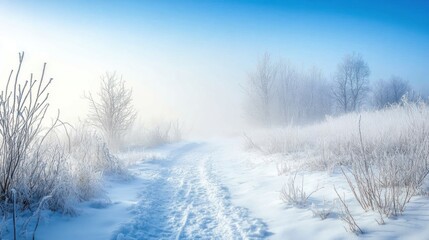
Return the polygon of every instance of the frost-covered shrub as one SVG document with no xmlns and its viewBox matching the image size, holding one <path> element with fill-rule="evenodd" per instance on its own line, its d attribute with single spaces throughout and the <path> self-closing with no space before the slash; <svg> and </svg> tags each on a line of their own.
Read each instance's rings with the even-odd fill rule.
<svg viewBox="0 0 429 240">
<path fill-rule="evenodd" d="M 359 226 L 356 221 L 351 212 L 346 202 L 345 197 L 343 197 L 342 198 L 334 186 L 335 193 L 337 194 L 338 198 L 340 214 L 339 215 L 340 219 L 344 222 L 346 226 L 345 229 L 346 231 L 351 232 L 357 235 L 363 234 L 364 232 Z"/>
<path fill-rule="evenodd" d="M 97 134 L 97 132 L 85 127 L 84 124 L 80 124 L 71 134 L 70 139 L 70 153 L 68 161 L 68 164 L 71 176 L 74 182 L 74 186 L 76 190 L 77 196 L 80 200 L 87 200 L 100 193 L 103 175 L 110 174 L 127 174 L 124 165 L 115 155 L 111 153 L 102 137 Z"/>
<path fill-rule="evenodd" d="M 145 141 L 145 146 L 152 147 L 161 145 L 166 144 L 171 142 L 170 135 L 170 126 L 166 125 L 168 126 L 160 127 L 162 126 L 157 126 L 149 130 L 147 136 L 146 134 L 147 139 Z"/>
<path fill-rule="evenodd" d="M 48 100 L 49 96 L 48 89 L 53 79 L 45 80 L 45 73 L 46 63 L 43 67 L 41 77 L 36 81 L 31 73 L 29 80 L 20 82 L 20 74 L 25 53 L 20 53 L 18 69 L 15 74 L 12 70 L 2 92 L 0 92 L 0 201 L 4 210 L 8 212 L 12 192 L 16 192 L 16 202 L 20 205 L 20 209 L 33 209 L 44 197 L 54 195 L 56 190 L 60 187 L 65 170 L 66 154 L 61 143 L 52 139 L 55 129 L 64 125 L 59 119 L 59 113 L 52 124 L 47 124 L 45 118 L 49 105 Z M 54 197 L 51 202 L 58 201 Z"/>
<path fill-rule="evenodd" d="M 309 193 L 305 192 L 304 189 L 304 177 L 301 177 L 301 182 L 296 182 L 297 174 L 296 172 L 294 175 L 289 177 L 287 183 L 283 185 L 280 197 L 283 202 L 289 205 L 291 205 L 297 207 L 305 207 L 307 204 L 308 198 L 314 193 L 320 189 L 317 189 Z"/>
<path fill-rule="evenodd" d="M 300 163 L 309 169 L 322 170 L 332 169 L 339 165 L 351 165 L 350 152 L 359 149 L 359 119 L 361 118 L 362 137 L 368 150 L 374 149 L 378 149 L 378 152 L 385 152 L 393 155 L 405 146 L 412 147 L 407 143 L 412 143 L 416 146 L 420 145 L 429 128 L 429 106 L 423 102 L 413 103 L 409 103 L 405 98 L 401 103 L 381 110 L 356 113 L 351 113 L 334 118 L 328 117 L 322 123 L 305 126 L 289 126 L 284 128 L 268 129 L 263 129 L 246 133 L 246 139 L 247 147 L 260 151 L 267 154 L 281 153 L 287 155 L 299 154 L 305 152 L 307 157 Z"/>
<path fill-rule="evenodd" d="M 177 120 L 178 121 L 164 122 L 160 122 L 154 125 L 149 127 L 145 127 L 141 124 L 134 127 L 133 131 L 127 136 L 126 140 L 129 146 L 130 145 L 148 147 L 154 147 L 159 146 L 165 144 L 174 143 L 183 140 L 183 124 Z"/>
<path fill-rule="evenodd" d="M 324 220 L 329 217 L 332 213 L 334 208 L 334 204 L 329 204 L 328 202 L 324 201 L 322 206 L 316 206 L 316 204 L 314 203 L 312 203 L 310 209 L 312 212 L 314 217 L 318 217 L 322 220 Z"/>
<path fill-rule="evenodd" d="M 68 192 L 70 179 L 69 180 L 67 165 L 67 159 L 68 155 L 63 145 L 58 144 L 50 141 L 50 142 L 38 147 L 38 151 L 32 153 L 22 162 L 22 171 L 18 171 L 18 179 L 14 188 L 17 190 L 18 195 L 18 199 L 23 209 L 33 209 L 34 205 L 38 205 L 39 203 L 44 197 L 49 196 L 48 205 L 55 210 L 63 210 L 67 212 L 68 205 L 71 198 L 72 192 Z"/>
<path fill-rule="evenodd" d="M 274 131 L 260 132 L 251 138 L 252 144 L 265 153 L 281 152 L 286 155 L 292 155 L 305 152 L 307 156 L 298 158 L 301 162 L 300 166 L 309 169 L 328 170 L 340 166 L 356 199 L 365 211 L 371 210 L 380 214 L 379 224 L 384 223 L 383 218 L 401 214 L 412 197 L 419 193 L 421 187 L 429 172 L 429 106 L 422 102 L 409 102 L 404 98 L 400 104 L 376 111 L 349 114 L 335 118 L 328 118 L 320 124 L 302 127 L 290 127 Z M 294 195 L 289 192 L 295 188 L 289 187 L 284 192 L 289 193 L 284 195 Z M 289 166 L 287 163 L 280 166 Z"/>
<path fill-rule="evenodd" d="M 383 142 L 382 139 L 376 139 L 372 141 L 363 141 L 363 133 L 359 126 L 359 133 L 360 139 L 359 143 L 350 147 L 350 154 L 351 164 L 348 172 L 343 170 L 343 173 L 356 199 L 364 210 L 372 210 L 377 211 L 380 215 L 380 223 L 384 223 L 383 216 L 389 217 L 399 215 L 405 210 L 405 206 L 418 191 L 429 172 L 429 143 L 428 126 L 413 121 L 407 126 L 408 130 L 406 131 L 394 141 L 389 141 Z"/>
<path fill-rule="evenodd" d="M 12 71 L 3 89 L 0 93 L 0 207 L 3 217 L 12 210 L 11 193 L 15 193 L 18 210 L 27 211 L 36 211 L 42 203 L 51 210 L 69 213 L 73 213 L 73 206 L 76 201 L 85 200 L 95 195 L 101 188 L 101 176 L 105 173 L 122 172 L 123 168 L 119 161 L 109 150 L 97 136 L 86 129 L 80 129 L 70 132 L 70 125 L 62 122 L 59 117 L 59 113 L 52 123 L 48 123 L 45 119 L 49 106 L 49 96 L 48 92 L 52 79 L 47 80 L 44 78 L 46 64 L 42 70 L 41 78 L 36 81 L 31 74 L 28 81 L 20 81 L 20 74 L 24 55 L 22 52 L 19 56 L 19 65 L 16 74 Z"/>
</svg>

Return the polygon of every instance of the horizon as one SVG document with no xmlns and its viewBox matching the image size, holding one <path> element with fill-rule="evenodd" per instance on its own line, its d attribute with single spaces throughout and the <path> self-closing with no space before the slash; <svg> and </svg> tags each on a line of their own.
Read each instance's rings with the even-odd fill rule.
<svg viewBox="0 0 429 240">
<path fill-rule="evenodd" d="M 22 78 L 31 72 L 37 75 L 44 61 L 48 63 L 47 76 L 54 78 L 51 111 L 59 107 L 66 120 L 75 121 L 86 116 L 86 102 L 81 98 L 84 92 L 93 91 L 98 85 L 100 75 L 107 71 L 117 71 L 134 90 L 135 104 L 145 123 L 162 119 L 180 119 L 203 135 L 234 132 L 244 124 L 243 113 L 236 110 L 243 105 L 241 87 L 255 68 L 259 57 L 268 51 L 274 60 L 281 59 L 290 63 L 298 69 L 308 69 L 314 66 L 321 69 L 325 78 L 331 80 L 338 64 L 344 55 L 354 52 L 361 53 L 371 69 L 371 83 L 397 75 L 410 82 L 417 89 L 428 92 L 429 24 L 429 3 L 422 1 L 380 1 L 376 3 L 369 1 L 315 1 L 219 1 L 215 2 L 201 1 L 129 1 L 125 3 L 121 1 L 63 1 L 59 2 L 47 1 L 0 1 L 0 26 L 3 30 L 0 34 L 0 71 L 4 80 L 11 68 L 16 68 L 18 52 L 25 51 L 26 57 Z"/>
</svg>

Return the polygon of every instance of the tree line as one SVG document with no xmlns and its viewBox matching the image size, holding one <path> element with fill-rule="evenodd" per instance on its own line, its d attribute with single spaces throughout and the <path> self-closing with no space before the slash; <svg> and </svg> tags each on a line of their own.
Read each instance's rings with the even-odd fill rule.
<svg viewBox="0 0 429 240">
<path fill-rule="evenodd" d="M 299 71 L 290 64 L 282 61 L 274 62 L 267 52 L 258 61 L 256 68 L 249 76 L 244 88 L 246 97 L 245 108 L 248 119 L 254 123 L 267 126 L 268 125 L 302 124 L 322 120 L 328 115 L 335 115 L 367 109 L 381 109 L 387 106 L 400 103 L 403 97 L 410 101 L 422 100 L 422 95 L 413 90 L 409 82 L 398 76 L 393 76 L 385 80 L 381 79 L 374 83 L 370 81 L 371 72 L 368 64 L 363 58 L 361 54 L 354 53 L 344 56 L 330 80 L 324 77 L 320 69 L 314 67 L 304 71 Z"/>
</svg>

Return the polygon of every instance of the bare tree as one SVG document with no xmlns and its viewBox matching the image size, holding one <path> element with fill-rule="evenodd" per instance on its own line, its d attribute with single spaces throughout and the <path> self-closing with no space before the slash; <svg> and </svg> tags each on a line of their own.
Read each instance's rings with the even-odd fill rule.
<svg viewBox="0 0 429 240">
<path fill-rule="evenodd" d="M 300 105 L 302 110 L 302 117 L 304 121 L 311 121 L 323 119 L 326 115 L 331 113 L 332 103 L 330 96 L 330 86 L 319 69 L 315 67 L 308 70 L 308 72 L 303 74 L 301 82 L 302 82 L 302 91 L 298 94 L 302 96 Z"/>
<path fill-rule="evenodd" d="M 278 113 L 281 122 L 288 124 L 298 117 L 296 115 L 296 110 L 298 107 L 296 103 L 298 99 L 298 89 L 299 75 L 294 68 L 290 65 L 285 63 L 280 63 L 277 78 L 277 91 L 279 114 Z"/>
<path fill-rule="evenodd" d="M 331 113 L 332 105 L 330 94 L 331 87 L 325 79 L 321 71 L 315 67 L 311 68 L 307 71 L 297 71 L 292 64 L 281 61 L 273 63 L 267 53 L 259 62 L 256 71 L 250 76 L 245 90 L 248 98 L 248 113 L 251 120 L 267 125 L 287 125 L 296 123 L 300 124 L 322 119 L 327 115 Z"/>
<path fill-rule="evenodd" d="M 296 123 L 302 123 L 322 119 L 325 115 L 330 113 L 331 105 L 329 87 L 322 75 L 321 71 L 314 67 L 307 72 L 299 72 L 289 65 L 283 64 L 279 64 L 279 72 L 276 84 L 278 105 L 276 107 L 274 112 L 279 116 L 281 123 L 285 124 Z"/>
<path fill-rule="evenodd" d="M 124 134 L 131 126 L 134 123 L 137 113 L 132 104 L 132 90 L 125 87 L 125 82 L 122 78 L 117 76 L 116 73 L 108 73 L 108 72 L 101 76 L 101 81 L 100 90 L 98 93 L 98 99 L 95 99 L 90 92 L 86 97 L 89 101 L 90 107 L 88 118 L 91 124 L 100 129 L 103 133 L 110 148 L 117 149 Z"/>
<path fill-rule="evenodd" d="M 408 82 L 399 77 L 392 76 L 388 81 L 380 80 L 377 83 L 373 92 L 374 104 L 376 108 L 380 109 L 393 104 L 397 104 L 401 102 L 401 100 L 404 95 L 411 94 L 410 97 L 414 98 L 414 95 Z"/>
<path fill-rule="evenodd" d="M 248 111 L 249 115 L 261 123 L 269 125 L 271 120 L 271 110 L 274 93 L 273 92 L 273 87 L 275 80 L 277 72 L 277 68 L 272 62 L 269 54 L 267 52 L 259 61 L 255 72 L 249 76 L 249 80 L 245 89 L 250 101 L 249 100 Z"/>
<path fill-rule="evenodd" d="M 333 95 L 336 102 L 339 108 L 344 112 L 357 111 L 361 106 L 369 91 L 369 80 L 370 70 L 367 63 L 363 59 L 361 55 L 354 53 L 350 55 L 346 55 L 342 61 L 338 66 L 337 71 L 335 77 L 333 89 Z"/>
</svg>

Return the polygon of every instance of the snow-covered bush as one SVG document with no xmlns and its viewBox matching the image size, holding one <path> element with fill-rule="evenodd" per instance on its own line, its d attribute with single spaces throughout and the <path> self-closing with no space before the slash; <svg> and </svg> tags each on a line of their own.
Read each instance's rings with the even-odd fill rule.
<svg viewBox="0 0 429 240">
<path fill-rule="evenodd" d="M 429 138 L 427 125 L 421 125 L 425 122 L 415 122 L 415 116 L 412 121 L 407 125 L 408 129 L 394 141 L 389 141 L 383 142 L 381 138 L 368 142 L 363 140 L 361 128 L 359 127 L 360 142 L 356 146 L 351 144 L 350 151 L 351 164 L 349 172 L 342 170 L 356 199 L 364 210 L 373 210 L 379 212 L 382 224 L 384 216 L 388 217 L 400 214 L 405 210 L 406 205 L 419 189 L 429 172 Z M 419 106 L 409 106 L 417 109 L 408 109 L 414 112 L 419 110 Z"/>
<path fill-rule="evenodd" d="M 145 146 L 151 147 L 169 143 L 171 142 L 170 137 L 170 130 L 172 129 L 168 125 L 164 127 L 160 126 L 157 126 L 152 129 L 149 130 L 147 136 L 147 138 L 145 142 Z"/>
<path fill-rule="evenodd" d="M 20 74 L 24 55 L 22 52 L 19 56 L 19 65 L 16 74 L 12 71 L 4 89 L 0 94 L 0 207 L 3 215 L 11 211 L 11 193 L 16 192 L 16 202 L 21 210 L 35 211 L 42 203 L 52 210 L 68 213 L 73 213 L 73 205 L 76 201 L 89 199 L 101 189 L 101 178 L 104 173 L 123 173 L 123 167 L 120 162 L 109 150 L 103 142 L 97 135 L 82 127 L 71 131 L 72 127 L 59 119 L 59 113 L 51 125 L 44 120 L 49 107 L 48 96 L 48 90 L 52 80 L 44 79 L 46 65 L 42 68 L 41 80 L 35 80 L 32 74 L 28 81 L 20 82 Z"/>
<path fill-rule="evenodd" d="M 183 125 L 184 124 L 177 120 L 176 121 L 164 122 L 159 122 L 149 127 L 145 127 L 144 128 L 142 124 L 138 125 L 137 123 L 135 127 L 128 135 L 126 139 L 128 145 L 140 146 L 145 147 L 154 147 L 159 146 L 165 144 L 174 143 L 183 140 L 184 129 Z"/>
<path fill-rule="evenodd" d="M 247 145 L 266 153 L 275 153 L 280 152 L 286 155 L 298 156 L 301 168 L 324 170 L 334 169 L 340 166 L 356 200 L 365 211 L 374 211 L 380 215 L 379 223 L 383 225 L 385 217 L 397 216 L 403 212 L 410 199 L 418 193 L 429 172 L 429 106 L 424 102 L 410 103 L 404 98 L 401 103 L 382 110 L 358 113 L 352 113 L 335 118 L 328 118 L 320 124 L 301 127 L 290 127 L 265 133 L 258 133 L 246 141 L 253 143 Z M 299 191 L 289 183 L 287 187 L 282 191 L 283 198 L 292 203 L 294 194 L 299 196 Z M 354 226 L 353 219 L 347 216 L 347 209 L 344 209 L 346 221 L 351 223 L 350 231 L 360 230 Z M 287 171 L 277 170 L 282 173 L 292 170 L 289 166 L 294 164 L 279 164 L 287 167 Z M 304 157 L 298 155 L 304 153 Z"/>
<path fill-rule="evenodd" d="M 86 127 L 84 123 L 80 123 L 70 134 L 71 142 L 71 157 L 83 164 L 91 165 L 91 167 L 95 169 L 96 172 L 109 173 L 121 172 L 123 169 L 123 165 L 115 155 L 111 153 L 103 137 L 98 134 L 96 130 L 89 128 L 91 127 Z"/>
<path fill-rule="evenodd" d="M 68 155 L 63 145 L 49 141 L 49 142 L 40 147 L 38 152 L 31 153 L 23 162 L 22 167 L 22 171 L 19 171 L 17 183 L 15 187 L 18 193 L 18 199 L 24 209 L 33 209 L 45 196 L 51 196 L 47 202 L 50 208 L 54 210 L 60 210 L 68 213 L 70 207 L 69 202 L 72 196 L 73 192 L 69 190 L 70 177 L 68 173 L 67 162 Z"/>
<path fill-rule="evenodd" d="M 304 177 L 301 177 L 301 181 L 299 184 L 296 180 L 297 176 L 297 173 L 293 174 L 295 175 L 289 177 L 287 183 L 283 185 L 280 196 L 282 201 L 289 205 L 291 205 L 297 207 L 305 207 L 310 196 L 314 193 L 320 189 L 317 189 L 308 194 L 304 190 Z"/>
<path fill-rule="evenodd" d="M 405 98 L 401 103 L 387 108 L 375 111 L 369 111 L 358 113 L 351 113 L 337 117 L 327 117 L 322 123 L 304 126 L 290 126 L 282 128 L 262 129 L 246 133 L 246 147 L 268 154 L 280 153 L 286 155 L 300 154 L 305 153 L 306 157 L 302 159 L 301 164 L 309 169 L 320 170 L 324 170 L 331 169 L 337 166 L 351 164 L 350 152 L 359 149 L 360 138 L 359 137 L 359 119 L 361 119 L 361 126 L 363 141 L 365 142 L 366 148 L 371 149 L 377 148 L 379 152 L 383 149 L 391 155 L 396 151 L 405 147 L 420 146 L 423 142 L 423 137 L 429 128 L 429 106 L 423 102 L 415 103 L 409 103 Z"/>
<path fill-rule="evenodd" d="M 324 220 L 329 217 L 332 213 L 334 208 L 334 203 L 331 203 L 331 204 L 326 201 L 323 201 L 323 205 L 321 206 L 316 206 L 316 204 L 314 203 L 312 203 L 310 209 L 312 212 L 314 217 L 318 217 L 322 220 Z"/>
<path fill-rule="evenodd" d="M 97 132 L 81 123 L 70 133 L 70 152 L 68 160 L 69 169 L 77 196 L 79 200 L 87 200 L 99 194 L 102 187 L 102 179 L 104 175 L 127 175 L 124 164 L 113 154 L 111 153 L 102 137 L 97 134 Z"/>
<path fill-rule="evenodd" d="M 48 100 L 49 94 L 47 90 L 51 83 L 52 79 L 44 79 L 46 63 L 43 67 L 40 80 L 34 79 L 32 73 L 28 81 L 20 82 L 20 74 L 25 53 L 20 53 L 18 69 L 14 75 L 12 70 L 3 90 L 0 94 L 0 200 L 3 205 L 3 209 L 7 209 L 10 202 L 12 189 L 16 194 L 16 200 L 22 209 L 31 209 L 41 201 L 45 196 L 52 195 L 60 187 L 65 165 L 66 154 L 61 143 L 51 141 L 52 133 L 57 127 L 65 125 L 59 119 L 59 113 L 52 124 L 47 125 L 45 119 L 46 114 L 49 107 Z"/>
<path fill-rule="evenodd" d="M 334 186 L 335 193 L 337 194 L 339 200 L 340 218 L 346 225 L 345 230 L 353 233 L 357 235 L 362 234 L 364 233 L 362 229 L 360 228 L 355 219 L 351 213 L 349 208 L 347 204 L 346 205 L 345 197 L 343 197 L 342 198 Z"/>
</svg>

